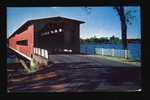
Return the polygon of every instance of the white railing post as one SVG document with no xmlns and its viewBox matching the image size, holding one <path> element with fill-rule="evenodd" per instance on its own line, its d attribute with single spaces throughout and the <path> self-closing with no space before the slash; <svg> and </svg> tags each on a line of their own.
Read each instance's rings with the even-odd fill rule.
<svg viewBox="0 0 150 100">
<path fill-rule="evenodd" d="M 45 57 L 44 56 L 44 49 L 41 49 L 41 56 Z"/>
<path fill-rule="evenodd" d="M 38 48 L 38 55 L 40 55 L 40 48 Z"/>
<path fill-rule="evenodd" d="M 125 54 L 124 52 L 125 56 L 126 60 L 128 57 L 128 50 L 124 50 Z"/>
<path fill-rule="evenodd" d="M 36 49 L 36 55 L 38 52 L 37 47 Z"/>
<path fill-rule="evenodd" d="M 42 49 L 40 47 L 40 56 L 42 56 Z"/>
<path fill-rule="evenodd" d="M 36 47 L 35 49 L 35 55 L 36 53 Z"/>
<path fill-rule="evenodd" d="M 95 48 L 95 53 L 98 54 L 99 54 L 99 52 L 97 48 Z"/>
<path fill-rule="evenodd" d="M 104 55 L 103 52 L 103 48 L 101 49 L 102 51 L 102 57 Z"/>
<path fill-rule="evenodd" d="M 44 54 L 43 56 L 45 59 L 45 49 L 43 49 Z"/>
<path fill-rule="evenodd" d="M 36 54 L 38 55 L 38 48 L 36 48 L 37 50 Z"/>
<path fill-rule="evenodd" d="M 38 56 L 38 48 L 36 48 L 36 53 Z"/>
<path fill-rule="evenodd" d="M 112 56 L 114 56 L 115 49 L 113 47 L 112 50 Z"/>
<path fill-rule="evenodd" d="M 38 56 L 38 48 L 36 48 L 36 53 Z"/>
<path fill-rule="evenodd" d="M 49 51 L 45 50 L 45 56 L 48 60 L 48 52 Z"/>
</svg>

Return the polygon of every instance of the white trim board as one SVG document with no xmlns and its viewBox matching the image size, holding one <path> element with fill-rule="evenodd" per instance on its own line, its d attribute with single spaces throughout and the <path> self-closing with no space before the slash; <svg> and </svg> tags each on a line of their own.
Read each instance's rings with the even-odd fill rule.
<svg viewBox="0 0 150 100">
<path fill-rule="evenodd" d="M 24 57 L 31 61 L 31 58 L 22 53 L 17 50 L 10 47 L 9 48 L 13 50 Z"/>
</svg>

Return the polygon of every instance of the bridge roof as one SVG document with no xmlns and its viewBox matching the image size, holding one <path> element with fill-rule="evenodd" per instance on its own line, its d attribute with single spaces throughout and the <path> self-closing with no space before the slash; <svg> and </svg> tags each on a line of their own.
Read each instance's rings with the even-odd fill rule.
<svg viewBox="0 0 150 100">
<path fill-rule="evenodd" d="M 80 24 L 85 23 L 85 22 L 73 19 L 66 18 L 64 17 L 56 16 L 58 17 L 54 17 L 46 18 L 38 19 L 30 20 L 25 23 L 12 34 L 8 39 L 9 39 L 17 34 L 18 34 L 28 28 L 29 25 L 40 23 L 58 23 L 71 22 Z"/>
</svg>

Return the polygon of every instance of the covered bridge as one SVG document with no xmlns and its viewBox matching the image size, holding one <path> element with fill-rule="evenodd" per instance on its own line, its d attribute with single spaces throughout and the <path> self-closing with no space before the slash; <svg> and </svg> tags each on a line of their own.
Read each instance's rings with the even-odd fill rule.
<svg viewBox="0 0 150 100">
<path fill-rule="evenodd" d="M 22 55 L 29 59 L 31 59 L 34 53 L 34 48 L 38 48 L 43 49 L 48 51 L 48 54 L 70 53 L 80 53 L 80 24 L 85 23 L 82 21 L 77 20 L 61 17 L 57 16 L 59 17 L 44 18 L 42 19 L 30 20 L 25 23 L 9 37 L 9 47 L 16 51 Z"/>
</svg>

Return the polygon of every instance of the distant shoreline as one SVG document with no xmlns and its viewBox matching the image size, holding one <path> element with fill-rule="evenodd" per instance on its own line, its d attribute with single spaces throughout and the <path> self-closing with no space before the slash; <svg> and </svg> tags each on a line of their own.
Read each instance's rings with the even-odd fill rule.
<svg viewBox="0 0 150 100">
<path fill-rule="evenodd" d="M 88 43 L 101 44 L 122 44 L 122 40 L 116 37 L 111 37 L 110 39 L 102 37 L 100 38 L 92 37 L 94 38 L 85 39 L 81 39 L 80 37 L 80 43 Z M 133 39 L 127 39 L 127 42 L 130 43 L 141 44 L 141 39 L 137 38 Z"/>
<path fill-rule="evenodd" d="M 123 43 L 114 44 L 116 43 L 103 43 L 91 42 L 80 42 L 80 44 L 110 44 L 117 45 L 121 45 Z M 128 42 L 128 44 L 140 44 L 142 43 L 136 42 Z"/>
</svg>

